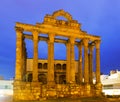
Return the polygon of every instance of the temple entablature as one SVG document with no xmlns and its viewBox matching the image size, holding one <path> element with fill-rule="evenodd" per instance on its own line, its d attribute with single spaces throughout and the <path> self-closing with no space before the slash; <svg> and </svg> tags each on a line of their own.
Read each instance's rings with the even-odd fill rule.
<svg viewBox="0 0 120 102">
<path fill-rule="evenodd" d="M 88 34 L 87 33 L 80 30 L 70 29 L 58 27 L 48 27 L 41 24 L 39 26 L 28 24 L 21 23 L 17 22 L 16 24 L 16 28 L 20 28 L 24 30 L 22 31 L 33 32 L 35 30 L 39 32 L 40 33 L 44 34 L 48 34 L 52 33 L 56 35 L 54 36 L 64 36 L 70 38 L 68 37 L 73 37 L 74 35 L 74 38 L 80 39 L 87 38 L 92 41 L 96 40 L 100 40 L 102 39 L 98 36 L 96 36 Z"/>
<path fill-rule="evenodd" d="M 57 97 L 55 98 L 61 97 L 61 95 L 64 97 L 80 96 L 87 97 L 100 96 L 101 94 L 100 70 L 100 43 L 101 39 L 100 36 L 97 36 L 89 34 L 85 31 L 81 31 L 81 24 L 77 21 L 73 19 L 71 15 L 63 10 L 58 10 L 51 15 L 47 15 L 44 17 L 44 21 L 41 23 L 36 23 L 35 25 L 31 24 L 28 24 L 17 22 L 15 27 L 16 33 L 16 69 L 15 73 L 14 90 L 14 100 L 27 100 L 27 95 L 29 95 L 29 100 L 41 100 L 39 99 L 44 98 Z M 55 53 L 55 47 L 54 49 L 55 43 L 63 43 L 66 50 L 66 59 L 63 61 L 57 61 L 54 59 Z M 46 60 L 40 60 L 38 54 L 39 56 L 39 49 L 38 51 L 40 41 L 45 41 L 47 45 L 48 49 L 48 55 Z M 29 39 L 32 40 L 33 46 L 33 58 L 28 62 L 27 54 L 26 45 L 25 39 Z M 96 82 L 97 83 L 93 84 L 93 70 L 95 70 L 96 76 Z M 75 47 L 79 48 L 78 49 L 78 60 L 76 61 L 75 57 L 76 55 Z M 60 20 L 57 18 L 61 16 L 63 17 L 67 20 Z M 95 68 L 94 64 L 96 64 Z M 92 62 L 95 61 L 95 63 Z M 41 36 L 44 35 L 46 36 Z M 40 50 L 43 51 L 45 50 Z"/>
</svg>

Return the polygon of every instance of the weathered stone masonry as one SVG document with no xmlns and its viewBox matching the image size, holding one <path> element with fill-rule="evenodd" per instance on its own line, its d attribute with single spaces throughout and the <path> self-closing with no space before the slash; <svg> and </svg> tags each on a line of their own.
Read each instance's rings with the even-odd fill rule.
<svg viewBox="0 0 120 102">
<path fill-rule="evenodd" d="M 60 10 L 55 12 L 51 15 L 45 15 L 43 23 L 36 23 L 36 25 L 25 24 L 17 22 L 15 27 L 16 31 L 16 69 L 15 73 L 14 90 L 14 100 L 41 100 L 39 99 L 54 97 L 52 98 L 63 97 L 87 97 L 100 96 L 101 94 L 100 70 L 100 42 L 101 40 L 99 36 L 90 35 L 80 29 L 81 25 L 75 20 L 73 20 L 72 16 L 67 12 L 64 11 L 64 10 Z M 60 43 L 64 43 L 66 46 L 67 57 L 63 68 L 64 70 L 59 72 L 64 74 L 64 81 L 59 81 L 62 76 L 59 74 L 55 68 L 54 51 L 54 42 Z M 46 41 L 48 45 L 48 59 L 45 65 L 43 66 L 47 66 L 46 68 L 47 72 L 40 70 L 42 69 L 38 69 L 39 66 L 38 61 L 39 61 L 38 56 L 38 42 L 41 41 Z M 25 43 L 24 39 L 31 39 L 33 42 L 33 46 L 34 50 L 33 52 L 32 69 L 29 75 L 28 74 L 29 72 L 26 67 L 27 65 L 27 55 Z M 96 82 L 97 83 L 93 84 L 93 52 L 94 48 L 96 51 Z M 79 53 L 78 70 L 76 74 L 75 59 L 75 55 L 74 46 L 77 45 L 79 50 Z M 41 81 L 42 77 L 39 81 L 39 73 L 41 73 L 45 74 L 46 78 L 46 80 Z M 64 16 L 67 20 L 67 21 L 55 19 L 60 16 Z M 61 36 L 66 37 L 69 39 L 67 40 L 56 38 L 56 36 Z M 43 37 L 39 35 L 40 33 L 44 34 L 48 34 L 48 37 Z M 32 35 L 24 34 L 24 31 L 31 32 L 32 32 Z M 75 40 L 79 38 L 79 41 Z M 84 54 L 82 51 L 84 48 Z M 76 81 L 76 77 L 77 75 L 77 79 Z M 63 82 L 64 84 L 61 83 Z"/>
</svg>

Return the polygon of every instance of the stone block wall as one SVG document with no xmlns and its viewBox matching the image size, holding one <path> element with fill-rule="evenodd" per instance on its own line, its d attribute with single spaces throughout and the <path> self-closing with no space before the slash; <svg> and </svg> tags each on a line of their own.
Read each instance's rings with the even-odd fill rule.
<svg viewBox="0 0 120 102">
<path fill-rule="evenodd" d="M 99 96 L 101 94 L 100 91 L 101 90 L 96 89 L 96 86 L 94 85 L 90 85 L 86 84 L 88 85 L 82 84 L 84 85 L 70 84 L 63 84 L 47 85 L 43 85 L 37 82 L 38 83 L 32 82 L 31 83 L 25 82 L 15 82 L 14 85 L 14 100 L 39 100 L 52 98 L 65 97 L 74 97 L 72 98 L 77 97 L 93 97 L 97 95 Z"/>
</svg>

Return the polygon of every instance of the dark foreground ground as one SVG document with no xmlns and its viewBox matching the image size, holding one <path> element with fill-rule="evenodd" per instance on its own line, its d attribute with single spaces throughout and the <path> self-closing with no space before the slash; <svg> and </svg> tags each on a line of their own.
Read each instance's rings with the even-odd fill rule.
<svg viewBox="0 0 120 102">
<path fill-rule="evenodd" d="M 35 101 L 16 101 L 19 102 L 120 102 L 120 98 L 61 98 L 57 99 L 51 99 L 47 100 Z M 14 102 L 11 96 L 0 96 L 0 102 Z"/>
</svg>

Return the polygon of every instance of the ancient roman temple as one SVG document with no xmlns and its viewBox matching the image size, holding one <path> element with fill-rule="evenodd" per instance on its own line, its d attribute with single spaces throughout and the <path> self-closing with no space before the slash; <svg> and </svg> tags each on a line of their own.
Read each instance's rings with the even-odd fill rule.
<svg viewBox="0 0 120 102">
<path fill-rule="evenodd" d="M 79 21 L 73 19 L 71 15 L 63 10 L 59 10 L 54 12 L 54 13 L 50 15 L 48 14 L 44 17 L 44 21 L 41 23 L 37 23 L 34 25 L 17 22 L 15 27 L 16 33 L 16 69 L 15 73 L 14 90 L 14 100 L 40 100 L 44 98 L 48 98 L 69 97 L 86 97 L 101 96 L 102 89 L 101 91 L 102 86 L 100 80 L 100 46 L 101 38 L 98 36 L 87 34 L 87 32 L 81 30 L 81 24 L 77 22 Z M 66 60 L 54 60 L 54 43 L 63 43 L 66 47 Z M 38 58 L 38 43 L 41 41 L 46 41 L 46 42 L 48 46 L 48 59 L 43 60 Z M 33 42 L 33 58 L 31 59 L 27 58 L 27 53 L 25 39 L 31 39 Z M 79 60 L 75 61 L 75 51 L 74 46 L 77 46 L 79 50 Z M 60 20 L 56 18 L 61 16 L 63 17 L 67 20 Z M 95 62 L 95 65 L 95 73 L 93 76 L 93 66 Z M 40 34 L 45 34 L 49 35 L 47 37 L 43 36 L 40 36 Z M 63 39 L 55 36 L 59 36 L 67 38 L 68 39 Z M 96 80 L 93 84 L 93 79 L 95 75 Z M 30 32 L 33 34 L 27 34 L 23 32 Z M 93 58 L 95 58 L 95 61 L 93 64 Z"/>
</svg>

